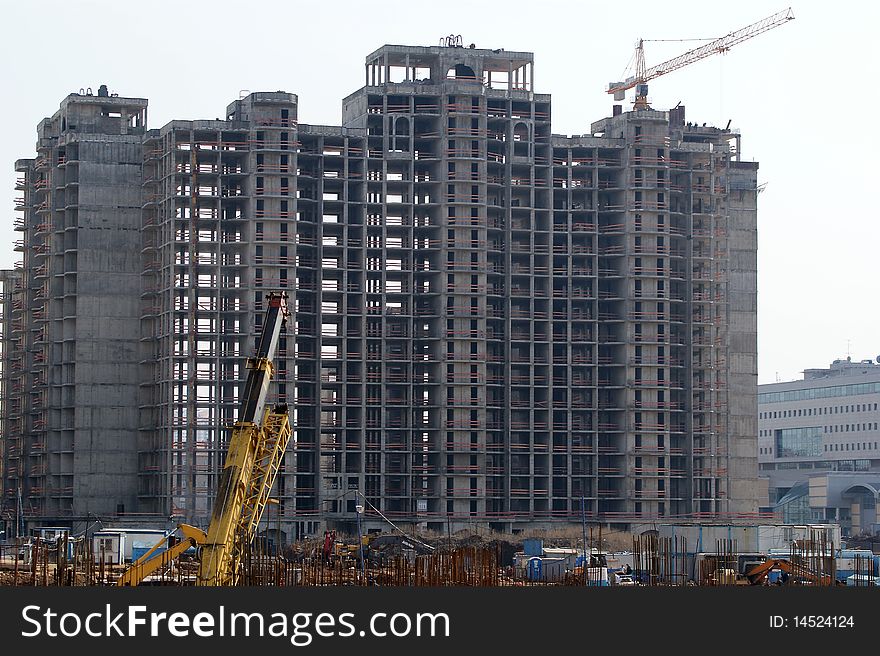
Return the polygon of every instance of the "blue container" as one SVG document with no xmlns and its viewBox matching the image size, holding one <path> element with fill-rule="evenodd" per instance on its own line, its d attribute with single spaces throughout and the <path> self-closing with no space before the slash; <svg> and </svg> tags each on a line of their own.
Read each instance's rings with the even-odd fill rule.
<svg viewBox="0 0 880 656">
<path fill-rule="evenodd" d="M 846 578 L 846 586 L 876 586 L 880 585 L 880 577 L 870 577 L 862 575 L 854 575 Z"/>
<path fill-rule="evenodd" d="M 873 555 L 871 551 L 866 549 L 842 549 L 838 550 L 837 557 L 844 558 L 853 558 L 857 556 L 865 557 L 869 557 Z"/>
<path fill-rule="evenodd" d="M 543 540 L 539 539 L 524 539 L 523 546 L 524 555 L 529 556 L 543 556 Z"/>
<path fill-rule="evenodd" d="M 132 547 L 132 562 L 136 561 L 149 551 L 153 547 Z M 166 550 L 164 546 L 159 549 L 157 549 L 151 557 L 151 559 L 159 555 Z"/>
</svg>

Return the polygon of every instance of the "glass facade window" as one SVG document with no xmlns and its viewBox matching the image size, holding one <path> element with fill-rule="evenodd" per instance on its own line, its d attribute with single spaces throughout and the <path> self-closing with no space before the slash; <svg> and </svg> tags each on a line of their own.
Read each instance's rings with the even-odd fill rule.
<svg viewBox="0 0 880 656">
<path fill-rule="evenodd" d="M 762 404 L 810 400 L 824 398 L 843 397 L 874 393 L 880 393 L 880 382 L 872 382 L 807 389 L 776 392 L 758 393 L 758 403 Z"/>
<path fill-rule="evenodd" d="M 776 456 L 782 458 L 789 457 L 817 457 L 821 454 L 822 436 L 821 427 L 806 427 L 803 428 L 779 429 L 775 431 Z"/>
<path fill-rule="evenodd" d="M 782 510 L 783 518 L 784 523 L 791 524 L 805 524 L 810 522 L 810 518 L 809 495 L 803 495 L 795 498 L 781 506 Z"/>
<path fill-rule="evenodd" d="M 870 471 L 870 460 L 864 459 L 855 459 L 851 460 L 840 460 L 835 463 L 835 471 Z"/>
</svg>

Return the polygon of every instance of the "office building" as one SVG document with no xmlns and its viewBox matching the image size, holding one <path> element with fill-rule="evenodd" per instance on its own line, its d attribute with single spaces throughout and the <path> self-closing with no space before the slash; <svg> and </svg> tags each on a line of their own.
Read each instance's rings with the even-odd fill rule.
<svg viewBox="0 0 880 656">
<path fill-rule="evenodd" d="M 834 361 L 827 369 L 806 369 L 802 380 L 761 385 L 758 394 L 759 474 L 768 481 L 770 507 L 790 523 L 827 521 L 841 524 L 848 533 L 877 532 L 876 502 L 880 485 L 880 434 L 878 430 L 880 394 L 880 366 L 869 360 L 854 362 L 849 359 Z"/>
</svg>

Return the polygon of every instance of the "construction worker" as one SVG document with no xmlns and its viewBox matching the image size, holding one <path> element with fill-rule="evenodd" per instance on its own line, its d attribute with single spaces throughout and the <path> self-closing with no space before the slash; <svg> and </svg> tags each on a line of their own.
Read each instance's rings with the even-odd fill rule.
<svg viewBox="0 0 880 656">
<path fill-rule="evenodd" d="M 324 561 L 329 563 L 334 541 L 331 536 L 331 532 L 328 530 L 324 530 L 324 539 L 322 552 L 322 556 Z"/>
</svg>

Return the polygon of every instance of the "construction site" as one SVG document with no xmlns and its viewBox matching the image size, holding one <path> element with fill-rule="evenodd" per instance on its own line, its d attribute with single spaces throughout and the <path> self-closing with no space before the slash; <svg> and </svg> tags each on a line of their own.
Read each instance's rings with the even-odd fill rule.
<svg viewBox="0 0 880 656">
<path fill-rule="evenodd" d="M 17 160 L 16 268 L 0 272 L 0 404 L 0 585 L 527 586 L 877 585 L 880 559 L 871 549 L 846 549 L 838 525 L 787 525 L 759 508 L 757 396 L 757 162 L 743 160 L 740 131 L 688 121 L 684 104 L 663 111 L 649 106 L 647 82 L 788 23 L 790 8 L 650 68 L 640 40 L 633 76 L 608 88 L 616 103 L 635 90 L 631 109 L 617 103 L 582 136 L 552 133 L 550 95 L 536 92 L 533 53 L 479 48 L 452 34 L 435 46 L 385 45 L 366 56 L 364 86 L 343 99 L 341 126 L 300 124 L 296 94 L 282 91 L 244 93 L 227 106 L 223 119 L 174 120 L 155 130 L 147 125 L 148 100 L 84 87 L 37 125 L 37 156 Z"/>
<path fill-rule="evenodd" d="M 666 537 L 650 532 L 637 536 L 613 534 L 603 539 L 601 526 L 589 529 L 586 546 L 549 546 L 543 539 L 527 538 L 516 544 L 497 536 L 462 536 L 427 539 L 389 534 L 339 540 L 334 534 L 322 540 L 304 540 L 278 550 L 260 540 L 253 541 L 229 569 L 230 578 L 213 581 L 206 575 L 212 561 L 206 556 L 203 532 L 183 530 L 131 562 L 92 548 L 88 540 L 60 535 L 57 539 L 33 540 L 25 546 L 0 548 L 0 586 L 186 586 L 190 585 L 299 586 L 431 586 L 515 587 L 530 586 L 652 587 L 681 586 L 875 586 L 880 558 L 868 549 L 840 549 L 817 527 L 800 527 L 803 537 L 789 541 L 787 548 L 754 549 L 751 531 L 742 545 L 736 538 L 698 539 L 690 542 L 687 535 Z M 632 537 L 626 550 L 616 551 L 609 547 Z M 578 544 L 557 538 L 553 543 Z"/>
</svg>

